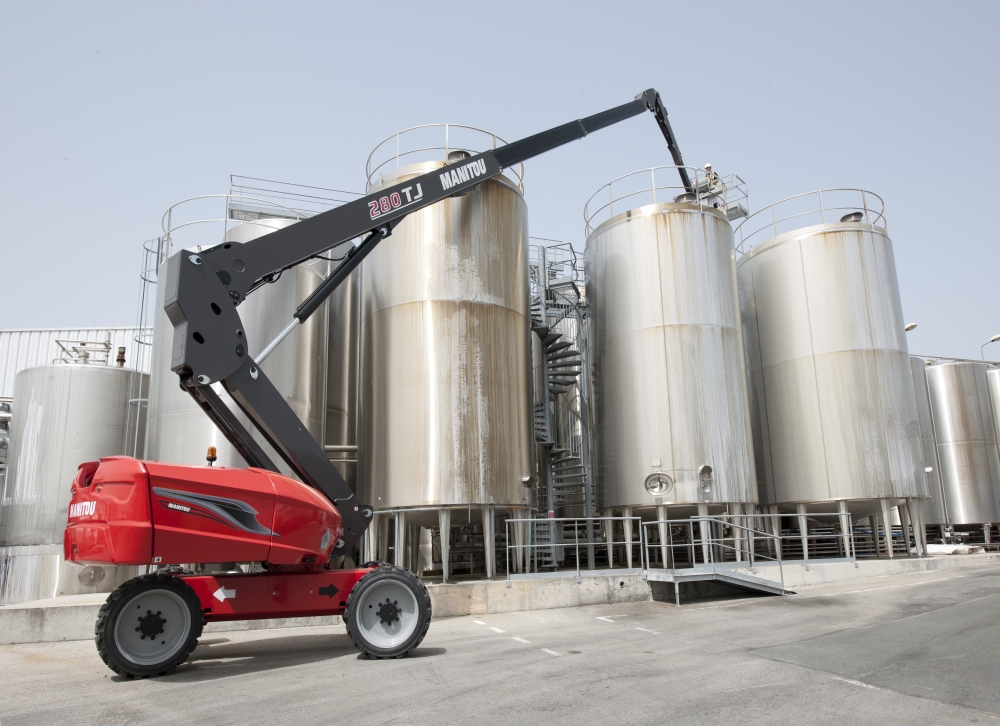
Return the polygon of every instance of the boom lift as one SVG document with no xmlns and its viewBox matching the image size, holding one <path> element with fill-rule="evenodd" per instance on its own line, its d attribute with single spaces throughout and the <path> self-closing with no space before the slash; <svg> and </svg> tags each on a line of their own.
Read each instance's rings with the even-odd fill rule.
<svg viewBox="0 0 1000 726">
<path fill-rule="evenodd" d="M 305 321 L 406 215 L 474 187 L 511 166 L 647 111 L 654 113 L 686 190 L 694 193 L 659 94 L 651 88 L 628 103 L 447 165 L 245 243 L 224 243 L 196 253 L 185 249 L 170 256 L 166 273 L 165 308 L 174 328 L 171 368 L 187 391 L 246 460 L 249 469 L 180 466 L 116 456 L 82 464 L 74 481 L 64 544 L 66 559 L 79 563 L 111 565 L 160 565 L 160 569 L 127 582 L 112 593 L 97 617 L 96 640 L 100 656 L 113 671 L 130 676 L 165 675 L 185 660 L 196 645 L 204 622 L 343 614 L 350 638 L 361 651 L 376 658 L 405 656 L 421 642 L 429 625 L 432 609 L 426 588 L 412 573 L 376 562 L 354 569 L 332 569 L 331 558 L 350 554 L 373 518 L 372 506 L 360 502 L 262 369 L 259 362 L 297 325 Z M 329 277 L 298 308 L 285 330 L 254 359 L 249 354 L 238 306 L 251 293 L 287 269 L 357 237 L 362 239 Z M 279 475 L 278 468 L 211 386 L 219 382 L 302 482 Z M 262 571 L 196 575 L 177 566 L 186 562 L 260 562 Z"/>
</svg>

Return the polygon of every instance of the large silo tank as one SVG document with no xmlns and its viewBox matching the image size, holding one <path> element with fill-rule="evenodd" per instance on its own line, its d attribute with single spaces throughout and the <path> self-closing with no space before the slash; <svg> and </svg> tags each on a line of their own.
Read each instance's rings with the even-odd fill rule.
<svg viewBox="0 0 1000 726">
<path fill-rule="evenodd" d="M 927 383 L 926 368 L 927 362 L 923 358 L 911 357 L 910 362 L 912 379 L 917 407 L 917 414 L 921 443 L 922 459 L 925 466 L 925 479 L 929 498 L 924 510 L 926 523 L 947 523 L 943 501 L 943 491 L 941 485 L 941 474 Z"/>
<path fill-rule="evenodd" d="M 950 362 L 927 366 L 926 371 L 944 498 L 944 512 L 937 512 L 937 519 L 928 519 L 928 524 L 947 524 L 958 525 L 1000 522 L 1000 465 L 986 365 L 972 362 Z"/>
<path fill-rule="evenodd" d="M 325 443 L 331 450 L 327 452 L 331 460 L 352 490 L 356 492 L 357 472 L 358 364 L 360 330 L 360 271 L 356 269 L 332 294 L 329 301 L 329 340 L 328 344 Z M 341 255 L 334 254 L 335 259 Z"/>
<path fill-rule="evenodd" d="M 496 176 L 463 195 L 450 198 L 407 216 L 362 264 L 362 293 L 359 446 L 359 477 L 365 496 L 378 510 L 406 507 L 442 507 L 480 504 L 501 507 L 527 507 L 529 492 L 522 482 L 532 475 L 532 414 L 527 209 L 517 184 Z M 444 160 L 412 164 L 383 175 L 370 191 L 440 168 Z"/>
<path fill-rule="evenodd" d="M 880 198 L 869 192 L 830 190 L 787 200 L 756 213 L 740 230 L 757 217 L 767 221 L 759 230 L 760 245 L 741 242 L 742 255 L 737 266 L 749 361 L 755 455 L 762 504 L 819 504 L 812 509 L 831 511 L 830 502 L 845 501 L 857 517 L 877 511 L 875 500 L 927 497 L 916 405 L 892 246 L 882 224 L 883 214 L 871 212 L 870 203 Z M 794 229 L 783 231 L 778 220 L 788 217 Z M 815 203 L 815 211 L 801 211 Z M 807 220 L 821 223 L 802 226 Z"/>
<path fill-rule="evenodd" d="M 162 461 L 195 465 L 204 464 L 207 446 L 217 447 L 218 466 L 245 467 L 245 462 L 188 394 L 180 389 L 177 376 L 170 368 L 173 328 L 163 309 L 163 285 L 159 285 L 153 337 L 152 388 L 150 395 L 146 458 Z M 323 442 L 325 407 L 327 337 L 327 309 L 322 305 L 305 323 L 301 325 L 266 358 L 261 367 L 317 441 Z M 251 357 L 257 355 L 287 324 L 298 305 L 322 282 L 330 264 L 325 260 L 313 260 L 284 271 L 274 283 L 264 285 L 247 297 L 239 309 Z M 264 219 L 237 225 L 227 232 L 226 241 L 245 243 L 296 222 L 289 219 Z M 287 465 L 254 427 L 249 426 L 251 432 L 284 475 L 295 476 Z M 248 420 L 217 383 L 216 389 L 245 425 L 250 425 Z"/>
<path fill-rule="evenodd" d="M 600 505 L 603 509 L 662 505 L 756 504 L 757 494 L 749 435 L 748 403 L 736 281 L 733 233 L 724 210 L 691 196 L 675 202 L 657 202 L 618 213 L 601 222 L 588 236 L 585 257 L 592 343 L 595 465 Z M 612 192 L 597 192 L 587 206 L 609 198 Z M 662 192 L 663 186 L 654 180 L 652 193 Z M 664 168 L 663 174 L 676 177 L 676 169 Z"/>
<path fill-rule="evenodd" d="M 107 365 L 63 364 L 24 369 L 16 375 L 14 393 L 16 405 L 13 413 L 8 474 L 0 503 L 0 605 L 59 596 L 110 591 L 137 573 L 136 567 L 85 567 L 64 561 L 61 551 L 71 484 L 81 463 L 121 454 L 131 448 L 126 439 L 131 386 L 138 375 L 143 386 L 147 385 L 147 374 Z M 144 424 L 144 412 L 140 409 L 140 429 Z"/>
</svg>

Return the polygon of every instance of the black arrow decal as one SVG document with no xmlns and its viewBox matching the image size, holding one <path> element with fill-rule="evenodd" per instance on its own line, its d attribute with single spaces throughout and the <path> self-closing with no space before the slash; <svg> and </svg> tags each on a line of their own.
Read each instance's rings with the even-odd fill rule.
<svg viewBox="0 0 1000 726">
<path fill-rule="evenodd" d="M 319 595 L 326 595 L 331 599 L 340 591 L 332 583 L 327 586 L 318 588 Z"/>
</svg>

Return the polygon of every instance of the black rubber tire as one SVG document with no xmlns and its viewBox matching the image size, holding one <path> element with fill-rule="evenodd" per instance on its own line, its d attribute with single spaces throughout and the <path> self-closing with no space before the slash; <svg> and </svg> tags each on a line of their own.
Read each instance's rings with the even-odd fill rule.
<svg viewBox="0 0 1000 726">
<path fill-rule="evenodd" d="M 348 636 L 360 652 L 376 659 L 399 658 L 407 656 L 422 642 L 429 628 L 432 615 L 431 599 L 425 585 L 415 575 L 404 569 L 379 562 L 378 568 L 364 575 L 351 590 L 348 596 L 344 619 Z M 387 580 L 391 580 L 408 588 L 413 594 L 417 603 L 417 623 L 413 633 L 406 641 L 392 648 L 381 648 L 367 641 L 362 629 L 358 627 L 356 608 L 366 590 Z"/>
<path fill-rule="evenodd" d="M 140 576 L 128 581 L 111 593 L 99 612 L 95 627 L 95 641 L 99 655 L 108 667 L 117 674 L 131 678 L 167 675 L 187 659 L 195 648 L 202 633 L 204 616 L 201 610 L 201 604 L 195 593 L 184 581 L 173 574 L 174 568 L 164 568 L 154 573 Z M 182 598 L 190 610 L 190 627 L 181 647 L 173 656 L 159 663 L 148 665 L 142 665 L 132 662 L 118 649 L 115 639 L 115 629 L 117 621 L 122 616 L 124 607 L 136 596 L 146 591 L 169 589 Z"/>
</svg>

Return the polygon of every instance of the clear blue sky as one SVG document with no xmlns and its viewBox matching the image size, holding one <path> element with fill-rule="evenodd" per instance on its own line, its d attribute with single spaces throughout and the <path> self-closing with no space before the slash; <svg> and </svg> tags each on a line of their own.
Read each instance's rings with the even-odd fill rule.
<svg viewBox="0 0 1000 726">
<path fill-rule="evenodd" d="M 0 27 L 0 328 L 129 325 L 134 319 L 141 241 L 157 235 L 163 210 L 183 197 L 228 191 L 230 172 L 361 191 L 367 154 L 380 139 L 406 126 L 446 121 L 484 127 L 512 140 L 625 102 L 650 85 L 662 91 L 687 162 L 739 174 L 748 182 L 752 208 L 817 187 L 864 187 L 885 197 L 906 318 L 920 325 L 909 337 L 911 351 L 978 358 L 980 344 L 1000 330 L 997 296 L 1000 250 L 993 236 L 992 213 L 998 197 L 997 91 L 1000 3 L 585 3 L 498 3 L 4 3 Z M 531 234 L 583 244 L 582 206 L 596 189 L 615 175 L 671 161 L 652 119 L 641 117 L 529 162 L 526 177 Z"/>
</svg>

